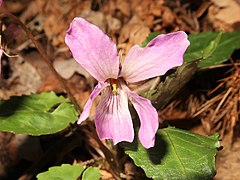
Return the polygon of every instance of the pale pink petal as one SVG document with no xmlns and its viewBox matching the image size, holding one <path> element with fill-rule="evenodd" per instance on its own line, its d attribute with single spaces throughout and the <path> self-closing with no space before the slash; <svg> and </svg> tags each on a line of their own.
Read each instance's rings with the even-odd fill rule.
<svg viewBox="0 0 240 180">
<path fill-rule="evenodd" d="M 119 59 L 115 43 L 110 40 L 108 36 L 103 33 L 98 27 L 92 24 L 81 18 L 75 18 L 72 22 L 67 32 L 65 39 L 66 44 L 68 45 L 73 55 L 77 62 L 91 74 L 96 80 L 105 82 L 104 81 L 110 78 L 117 79 L 119 72 Z"/>
<path fill-rule="evenodd" d="M 128 88 L 127 86 L 123 86 L 123 90 L 131 97 L 129 98 L 137 112 L 141 123 L 139 131 L 139 139 L 144 147 L 146 148 L 150 148 L 154 146 L 155 144 L 155 135 L 158 129 L 159 124 L 158 121 L 158 114 L 156 110 L 152 105 L 150 101 L 150 100 L 144 98 L 140 96 L 134 92 L 129 89 Z"/>
<path fill-rule="evenodd" d="M 94 89 L 90 95 L 90 96 L 84 107 L 83 112 L 82 112 L 78 121 L 77 124 L 79 124 L 83 121 L 86 120 L 89 116 L 90 110 L 92 106 L 92 104 L 95 98 L 99 95 L 101 91 L 109 85 L 108 83 L 100 82 L 99 82 L 97 86 Z"/>
<path fill-rule="evenodd" d="M 120 76 L 124 78 L 128 82 L 132 83 L 137 82 L 151 78 L 157 76 L 165 74 L 168 70 L 174 67 L 179 66 L 183 64 L 183 55 L 190 43 L 189 42 L 186 33 L 182 31 L 177 32 L 158 36 L 152 40 L 148 43 L 147 47 L 143 48 L 137 45 L 133 46 L 130 50 L 126 57 L 121 70 Z"/>
<path fill-rule="evenodd" d="M 95 123 L 98 134 L 101 140 L 102 139 L 112 139 L 114 143 L 115 144 L 116 144 L 122 141 L 132 142 L 134 138 L 134 133 L 132 120 L 128 107 L 128 98 L 125 92 L 120 89 L 118 93 L 119 94 L 113 94 L 111 88 L 107 88 L 102 91 L 101 99 L 96 111 Z"/>
</svg>

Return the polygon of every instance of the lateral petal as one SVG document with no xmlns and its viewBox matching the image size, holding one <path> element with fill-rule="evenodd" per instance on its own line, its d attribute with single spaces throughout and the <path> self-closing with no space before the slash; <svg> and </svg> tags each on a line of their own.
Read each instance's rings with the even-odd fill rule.
<svg viewBox="0 0 240 180">
<path fill-rule="evenodd" d="M 73 56 L 77 62 L 91 74 L 96 80 L 101 81 L 105 81 L 110 78 L 118 79 L 117 78 L 119 71 L 119 59 L 115 43 L 110 40 L 108 36 L 101 31 L 98 27 L 92 24 L 81 18 L 74 18 L 67 32 L 65 39 L 66 44 L 68 45 L 71 51 Z"/>
<path fill-rule="evenodd" d="M 106 88 L 102 93 L 100 102 L 97 108 L 96 112 L 95 123 L 98 134 L 101 140 L 102 139 L 112 139 L 114 143 L 115 144 L 116 144 L 122 141 L 132 142 L 134 138 L 134 133 L 132 120 L 128 107 L 128 98 L 125 92 L 121 90 L 119 90 L 118 94 L 113 94 L 111 88 Z"/>
<path fill-rule="evenodd" d="M 87 119 L 89 116 L 90 110 L 92 106 L 92 104 L 94 100 L 100 93 L 103 89 L 109 85 L 108 83 L 100 82 L 99 82 L 97 86 L 96 85 L 94 89 L 91 93 L 89 98 L 84 107 L 83 112 L 82 112 L 78 121 L 77 124 L 79 124 L 83 121 Z"/>
<path fill-rule="evenodd" d="M 147 46 L 143 48 L 137 45 L 133 46 L 128 53 L 122 66 L 122 69 L 120 75 L 122 77 L 128 82 L 132 83 L 137 82 L 151 78 L 157 76 L 165 74 L 168 70 L 174 67 L 179 66 L 183 64 L 183 55 L 190 43 L 187 38 L 187 34 L 182 31 L 172 33 L 160 35 L 150 41 Z"/>
<path fill-rule="evenodd" d="M 155 135 L 158 129 L 159 124 L 158 121 L 158 114 L 155 108 L 154 108 L 149 100 L 140 96 L 134 92 L 130 90 L 127 86 L 123 86 L 123 90 L 130 96 L 130 100 L 132 103 L 137 112 L 141 123 L 138 136 L 139 136 L 139 139 L 144 147 L 146 148 L 150 148 L 154 146 L 155 144 Z"/>
</svg>

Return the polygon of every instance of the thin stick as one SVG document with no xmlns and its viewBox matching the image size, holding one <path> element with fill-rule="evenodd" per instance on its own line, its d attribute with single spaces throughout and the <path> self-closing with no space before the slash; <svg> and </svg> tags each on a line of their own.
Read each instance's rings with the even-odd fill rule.
<svg viewBox="0 0 240 180">
<path fill-rule="evenodd" d="M 211 119 L 212 121 L 214 119 L 218 111 L 228 96 L 231 91 L 232 91 L 232 87 L 230 88 L 229 88 L 227 92 L 225 94 L 220 102 L 215 110 L 213 115 Z"/>
<path fill-rule="evenodd" d="M 193 117 L 195 117 L 202 113 L 203 112 L 211 106 L 213 105 L 213 103 L 221 99 L 222 97 L 221 93 L 220 95 L 218 95 L 211 99 L 205 103 L 199 108 L 198 107 L 199 111 L 194 114 Z"/>
<path fill-rule="evenodd" d="M 42 46 L 35 38 L 32 33 L 17 17 L 10 13 L 6 12 L 0 14 L 0 19 L 7 17 L 8 17 L 14 21 L 16 23 L 20 25 L 27 35 L 32 41 L 35 46 L 41 55 L 51 71 L 52 71 L 61 84 L 63 88 L 66 92 L 70 99 L 71 100 L 78 111 L 80 113 L 81 113 L 81 109 L 76 100 L 72 94 L 70 90 L 66 84 L 66 81 L 60 76 L 58 74 L 52 65 L 52 63 L 43 47 Z"/>
</svg>

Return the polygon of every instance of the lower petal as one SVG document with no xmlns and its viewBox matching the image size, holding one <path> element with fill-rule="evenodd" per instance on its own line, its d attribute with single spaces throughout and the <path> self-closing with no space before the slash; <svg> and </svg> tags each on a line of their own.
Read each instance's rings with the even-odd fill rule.
<svg viewBox="0 0 240 180">
<path fill-rule="evenodd" d="M 97 86 L 94 89 L 90 95 L 90 96 L 84 107 L 83 112 L 82 112 L 78 121 L 77 124 L 79 124 L 83 121 L 87 119 L 89 116 L 90 110 L 92 106 L 92 104 L 94 100 L 100 93 L 103 89 L 109 85 L 108 83 L 100 82 L 99 82 Z"/>
<path fill-rule="evenodd" d="M 101 139 L 112 139 L 114 143 L 115 144 L 116 144 L 122 141 L 132 142 L 134 138 L 134 135 L 132 119 L 128 108 L 128 98 L 125 92 L 121 90 L 119 90 L 118 94 L 113 94 L 111 89 L 110 88 L 106 88 L 102 93 L 100 102 L 97 108 L 96 113 L 95 122 L 97 131 L 100 138 Z"/>
<path fill-rule="evenodd" d="M 154 146 L 155 144 L 155 135 L 158 129 L 159 124 L 158 121 L 158 114 L 155 108 L 154 108 L 149 100 L 140 96 L 134 92 L 130 90 L 127 86 L 123 86 L 125 92 L 131 97 L 130 100 L 132 103 L 138 114 L 140 121 L 141 125 L 139 131 L 139 138 L 142 144 L 145 148 L 150 148 Z"/>
</svg>

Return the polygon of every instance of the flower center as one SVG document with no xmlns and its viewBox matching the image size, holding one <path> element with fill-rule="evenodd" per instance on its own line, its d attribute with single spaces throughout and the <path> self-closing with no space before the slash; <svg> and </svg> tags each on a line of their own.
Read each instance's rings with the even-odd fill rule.
<svg viewBox="0 0 240 180">
<path fill-rule="evenodd" d="M 119 91 L 117 90 L 118 88 L 117 82 L 118 84 L 117 79 L 112 79 L 111 77 L 110 82 L 110 83 L 113 95 L 114 94 L 115 94 Z"/>
</svg>

